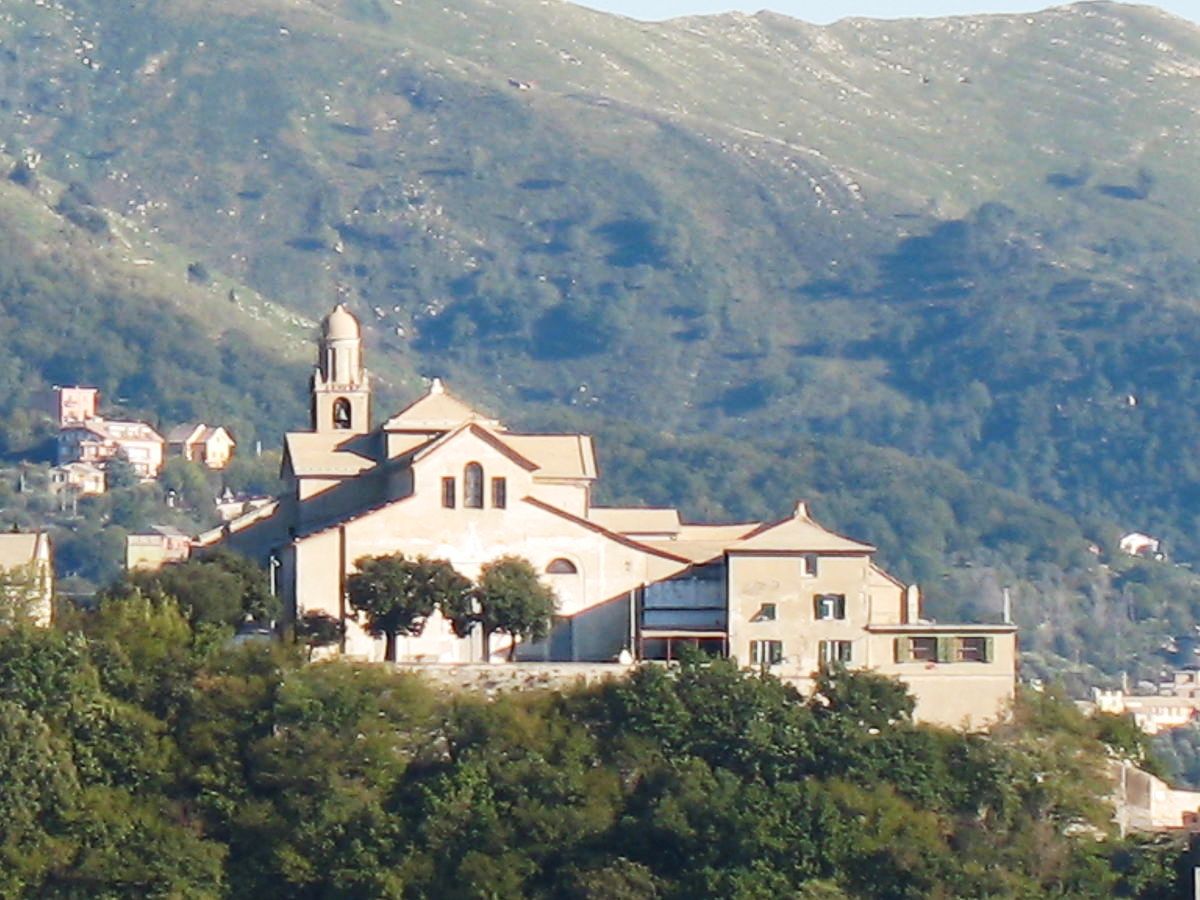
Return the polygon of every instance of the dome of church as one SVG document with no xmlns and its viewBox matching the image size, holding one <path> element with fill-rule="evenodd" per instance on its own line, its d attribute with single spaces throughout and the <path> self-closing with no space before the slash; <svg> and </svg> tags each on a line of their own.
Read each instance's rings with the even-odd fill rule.
<svg viewBox="0 0 1200 900">
<path fill-rule="evenodd" d="M 323 322 L 323 336 L 328 339 L 360 339 L 360 326 L 354 315 L 347 310 L 344 304 L 339 303 Z"/>
</svg>

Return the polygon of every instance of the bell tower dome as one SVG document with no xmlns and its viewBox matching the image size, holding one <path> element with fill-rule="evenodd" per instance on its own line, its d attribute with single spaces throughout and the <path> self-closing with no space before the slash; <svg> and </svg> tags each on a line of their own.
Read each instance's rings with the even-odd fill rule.
<svg viewBox="0 0 1200 900">
<path fill-rule="evenodd" d="M 343 431 L 348 434 L 362 434 L 370 431 L 370 394 L 367 373 L 362 364 L 361 331 L 358 320 L 342 303 L 338 304 L 323 321 L 316 368 L 312 378 L 312 427 L 315 432 L 322 433 Z"/>
</svg>

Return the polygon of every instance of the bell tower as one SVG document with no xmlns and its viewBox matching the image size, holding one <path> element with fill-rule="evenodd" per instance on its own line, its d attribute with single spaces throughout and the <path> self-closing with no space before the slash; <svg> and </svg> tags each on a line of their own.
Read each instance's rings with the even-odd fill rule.
<svg viewBox="0 0 1200 900">
<path fill-rule="evenodd" d="M 323 321 L 316 368 L 312 378 L 312 428 L 317 433 L 344 432 L 348 435 L 367 433 L 370 429 L 370 392 L 366 370 L 362 364 L 361 332 L 359 322 L 343 303 L 339 303 Z"/>
</svg>

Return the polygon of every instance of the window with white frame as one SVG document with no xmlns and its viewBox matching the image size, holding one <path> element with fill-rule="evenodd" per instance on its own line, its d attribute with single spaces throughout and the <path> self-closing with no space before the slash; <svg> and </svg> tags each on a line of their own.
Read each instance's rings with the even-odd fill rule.
<svg viewBox="0 0 1200 900">
<path fill-rule="evenodd" d="M 846 664 L 852 662 L 852 642 L 847 640 L 824 640 L 819 642 L 819 660 L 822 665 L 839 664 Z"/>
<path fill-rule="evenodd" d="M 845 594 L 817 594 L 814 598 L 814 615 L 817 620 L 840 620 L 845 619 Z"/>
<path fill-rule="evenodd" d="M 781 663 L 783 659 L 783 648 L 782 641 L 774 640 L 750 641 L 750 660 L 752 665 L 775 665 Z"/>
</svg>

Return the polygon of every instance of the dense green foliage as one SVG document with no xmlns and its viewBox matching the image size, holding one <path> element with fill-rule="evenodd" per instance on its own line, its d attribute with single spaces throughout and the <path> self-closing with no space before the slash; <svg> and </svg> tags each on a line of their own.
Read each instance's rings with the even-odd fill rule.
<svg viewBox="0 0 1200 900">
<path fill-rule="evenodd" d="M 472 582 L 456 571 L 448 561 L 420 556 L 410 560 L 401 553 L 364 557 L 356 561 L 357 571 L 348 577 L 346 587 L 347 599 L 354 610 L 364 616 L 364 626 L 371 635 L 386 638 L 385 660 L 396 660 L 396 636 L 418 636 L 423 632 L 428 618 L 438 611 L 457 611 L 467 604 Z"/>
<path fill-rule="evenodd" d="M 382 407 L 416 387 L 416 371 L 450 375 L 467 397 L 511 418 L 578 427 L 632 438 L 613 424 L 648 420 L 670 430 L 671 461 L 613 461 L 613 495 L 689 504 L 693 513 L 776 516 L 802 488 L 834 525 L 877 543 L 900 574 L 921 579 L 939 616 L 994 614 L 1002 587 L 1010 586 L 1026 636 L 1037 671 L 1074 671 L 1085 681 L 1126 668 L 1146 676 L 1171 658 L 1159 649 L 1190 628 L 1200 595 L 1185 571 L 1101 570 L 1082 548 L 1094 542 L 1107 555 L 1121 530 L 1149 530 L 1182 560 L 1194 552 L 1197 420 L 1190 397 L 1197 340 L 1194 185 L 1188 128 L 1164 112 L 1189 95 L 1200 39 L 1192 28 L 1148 10 L 1114 6 L 975 20 L 806 26 L 775 15 L 644 26 L 565 5 L 405 2 L 150 4 L 133 17 L 95 0 L 48 6 L 16 0 L 0 21 L 4 181 L 0 185 L 0 303 L 7 320 L 0 385 L 0 440 L 10 454 L 27 454 L 48 434 L 28 412 L 32 390 L 49 383 L 88 382 L 155 421 L 230 421 L 243 447 L 304 423 L 302 360 L 311 359 L 311 326 L 263 298 L 312 316 L 327 309 L 336 283 L 346 285 L 364 325 Z M 121 518 L 145 518 L 146 503 L 124 502 L 125 512 L 88 511 L 64 538 L 110 560 Z M 1113 118 L 1077 115 L 1076 103 L 1102 83 L 1130 86 L 1106 93 Z M 70 571 L 94 583 L 113 570 L 71 554 Z M 1145 141 L 1177 127 L 1180 140 Z"/>
<path fill-rule="evenodd" d="M 484 658 L 488 658 L 492 636 L 498 632 L 506 634 L 511 638 L 508 659 L 514 659 L 519 641 L 540 641 L 549 635 L 551 621 L 558 608 L 558 599 L 551 587 L 542 582 L 537 572 L 527 559 L 506 555 L 483 565 L 472 595 L 474 609 L 470 617 L 460 617 L 455 623 L 455 629 L 460 634 L 477 624 L 482 633 Z"/>
<path fill-rule="evenodd" d="M 1064 676 L 1073 692 L 1126 671 L 1143 680 L 1191 656 L 1200 586 L 1188 568 L 1123 560 L 1113 552 L 1118 534 L 1137 529 L 1163 538 L 1174 562 L 1197 554 L 1200 420 L 1193 397 L 1200 337 L 1195 121 L 1174 113 L 1192 101 L 1200 32 L 1153 10 L 1104 4 L 1019 16 L 920 22 L 843 22 L 822 30 L 771 14 L 646 25 L 539 0 L 456 0 L 157 3 L 129 10 L 98 0 L 10 0 L 0 16 L 0 347 L 0 450 L 9 458 L 46 458 L 47 424 L 31 411 L 34 391 L 53 383 L 96 383 L 113 406 L 162 424 L 195 419 L 231 424 L 243 451 L 305 421 L 303 389 L 313 321 L 343 284 L 364 324 L 381 407 L 417 388 L 417 372 L 450 376 L 463 394 L 509 419 L 600 432 L 609 498 L 685 504 L 692 516 L 777 517 L 804 494 L 825 522 L 875 543 L 896 574 L 921 581 L 936 617 L 995 618 L 1007 588 L 1020 622 L 1028 674 Z M 195 474 L 171 469 L 163 487 L 187 499 L 188 515 L 164 510 L 162 490 L 138 485 L 69 511 L 0 483 L 0 514 L 25 524 L 53 524 L 63 585 L 82 593 L 115 577 L 126 532 L 154 522 L 210 524 Z M 667 434 L 624 427 L 649 421 Z"/>
<path fill-rule="evenodd" d="M 193 627 L 220 626 L 238 627 L 245 621 L 271 624 L 281 613 L 279 599 L 272 593 L 267 574 L 247 558 L 225 550 L 219 550 L 204 556 L 168 564 L 156 570 L 132 570 L 99 593 L 100 601 L 135 594 L 161 600 L 172 597 Z"/>
<path fill-rule="evenodd" d="M 1168 897 L 1187 861 L 1179 844 L 1118 840 L 1109 825 L 1104 768 L 1110 753 L 1130 753 L 1125 741 L 1052 696 L 1024 697 L 1012 724 L 989 735 L 966 736 L 910 723 L 911 701 L 897 685 L 869 675 L 827 672 L 810 702 L 776 680 L 696 657 L 673 669 L 648 666 L 623 679 L 562 690 L 504 694 L 494 699 L 436 691 L 415 675 L 339 662 L 309 664 L 279 645 L 229 646 L 211 625 L 195 631 L 171 598 L 114 595 L 61 631 L 0 631 L 0 805 L 6 826 L 0 848 L 3 893 L 13 897 L 260 897 L 532 898 L 837 897 Z"/>
</svg>

